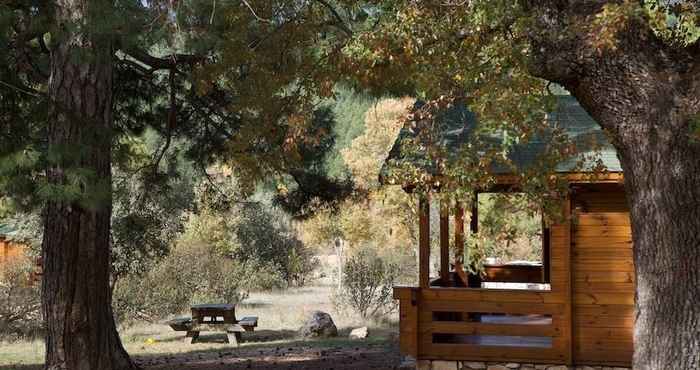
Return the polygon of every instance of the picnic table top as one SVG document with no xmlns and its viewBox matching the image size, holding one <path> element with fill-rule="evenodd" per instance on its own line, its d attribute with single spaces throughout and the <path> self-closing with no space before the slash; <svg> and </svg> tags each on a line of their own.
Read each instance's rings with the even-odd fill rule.
<svg viewBox="0 0 700 370">
<path fill-rule="evenodd" d="M 197 305 L 193 305 L 192 304 L 191 309 L 212 309 L 229 310 L 233 310 L 235 306 L 234 304 L 199 304 Z"/>
</svg>

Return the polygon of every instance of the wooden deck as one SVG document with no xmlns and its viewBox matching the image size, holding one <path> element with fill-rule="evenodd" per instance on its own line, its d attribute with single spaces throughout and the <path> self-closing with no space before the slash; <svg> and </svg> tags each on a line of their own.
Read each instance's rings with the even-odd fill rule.
<svg viewBox="0 0 700 370">
<path fill-rule="evenodd" d="M 469 360 L 493 361 L 507 359 L 511 361 L 552 363 L 567 363 L 570 344 L 568 333 L 570 323 L 567 308 L 558 294 L 545 291 L 474 289 L 457 288 L 395 288 L 395 297 L 400 300 L 401 334 L 400 341 L 402 352 L 409 354 L 413 353 L 419 359 Z"/>
<path fill-rule="evenodd" d="M 441 259 L 440 279 L 430 281 L 429 207 L 425 198 L 421 198 L 419 263 L 419 287 L 394 287 L 394 297 L 400 301 L 400 347 L 402 353 L 423 360 L 502 361 L 534 363 L 557 363 L 571 365 L 630 366 L 633 352 L 634 299 L 635 285 L 629 211 L 622 187 L 618 184 L 577 184 L 568 198 L 563 200 L 564 219 L 548 228 L 544 266 L 521 268 L 517 271 L 509 266 L 491 266 L 480 288 L 468 288 L 463 286 L 479 286 L 479 280 L 471 281 L 455 262 L 455 271 L 443 272 L 447 269 Z M 462 242 L 460 218 L 456 216 L 455 239 Z M 441 257 L 450 245 L 446 237 L 441 237 Z M 471 220 L 476 220 L 477 213 L 474 207 Z M 477 232 L 473 221 L 472 232 Z M 462 214 L 458 206 L 456 215 Z"/>
</svg>

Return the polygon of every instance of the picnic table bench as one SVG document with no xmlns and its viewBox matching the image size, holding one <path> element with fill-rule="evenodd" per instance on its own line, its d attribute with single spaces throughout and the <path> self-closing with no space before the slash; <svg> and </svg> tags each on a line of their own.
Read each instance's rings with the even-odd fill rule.
<svg viewBox="0 0 700 370">
<path fill-rule="evenodd" d="M 225 332 L 229 343 L 238 346 L 243 332 L 252 331 L 257 327 L 258 318 L 254 316 L 241 318 L 241 320 L 237 320 L 235 316 L 235 305 L 231 304 L 203 304 L 191 306 L 191 317 L 177 318 L 169 321 L 168 324 L 174 331 L 183 331 L 187 332 L 185 338 L 186 343 L 193 343 L 199 338 L 199 333 L 204 331 L 217 332 Z"/>
</svg>

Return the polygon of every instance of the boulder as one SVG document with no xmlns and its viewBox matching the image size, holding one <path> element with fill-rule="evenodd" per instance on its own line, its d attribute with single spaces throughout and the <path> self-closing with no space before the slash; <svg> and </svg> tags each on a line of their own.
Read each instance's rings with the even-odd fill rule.
<svg viewBox="0 0 700 370">
<path fill-rule="evenodd" d="M 300 335 L 304 338 L 311 338 L 320 337 L 325 338 L 338 336 L 337 328 L 329 314 L 321 311 L 313 311 L 308 319 L 300 329 Z"/>
<path fill-rule="evenodd" d="M 349 337 L 351 339 L 364 339 L 368 337 L 369 333 L 369 331 L 367 327 L 363 327 L 354 329 L 350 332 Z"/>
</svg>

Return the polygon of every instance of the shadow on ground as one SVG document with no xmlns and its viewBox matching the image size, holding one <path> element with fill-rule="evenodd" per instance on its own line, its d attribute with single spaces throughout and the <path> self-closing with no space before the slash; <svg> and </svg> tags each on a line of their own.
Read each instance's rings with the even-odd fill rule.
<svg viewBox="0 0 700 370">
<path fill-rule="evenodd" d="M 341 330 L 338 338 L 310 340 L 298 339 L 297 332 L 288 330 L 277 331 L 262 330 L 252 333 L 245 333 L 241 347 L 194 348 L 190 351 L 178 353 L 161 353 L 132 355 L 133 360 L 145 370 L 207 370 L 252 369 L 311 369 L 315 370 L 386 369 L 394 369 L 399 364 L 400 358 L 396 335 L 389 331 L 380 330 L 372 333 L 370 338 L 363 340 L 348 340 L 346 330 Z M 0 370 L 40 370 L 42 365 L 0 365 Z M 225 343 L 225 336 L 207 335 L 202 337 L 202 342 L 217 343 Z M 181 336 L 162 341 L 167 342 L 182 340 Z"/>
<path fill-rule="evenodd" d="M 0 370 L 40 370 L 42 369 L 42 365 L 0 365 Z"/>
<path fill-rule="evenodd" d="M 147 370 L 213 370 L 236 369 L 320 369 L 346 370 L 353 369 L 395 369 L 400 359 L 397 343 L 393 342 L 387 342 L 385 337 L 372 340 L 362 341 L 350 341 L 346 339 L 340 339 L 305 341 L 301 340 L 281 343 L 252 343 L 238 348 L 203 350 L 174 355 L 156 355 L 147 357 L 143 356 L 136 358 L 137 362 Z"/>
<path fill-rule="evenodd" d="M 297 339 L 298 334 L 296 331 L 288 330 L 259 330 L 254 332 L 249 332 L 243 333 L 243 338 L 242 343 L 257 343 L 264 344 L 264 342 L 285 341 Z M 225 334 L 217 333 L 202 333 L 197 340 L 198 343 L 227 343 L 227 338 Z M 184 341 L 185 334 L 184 332 L 180 335 L 165 339 L 160 339 L 159 342 L 173 342 Z"/>
</svg>

